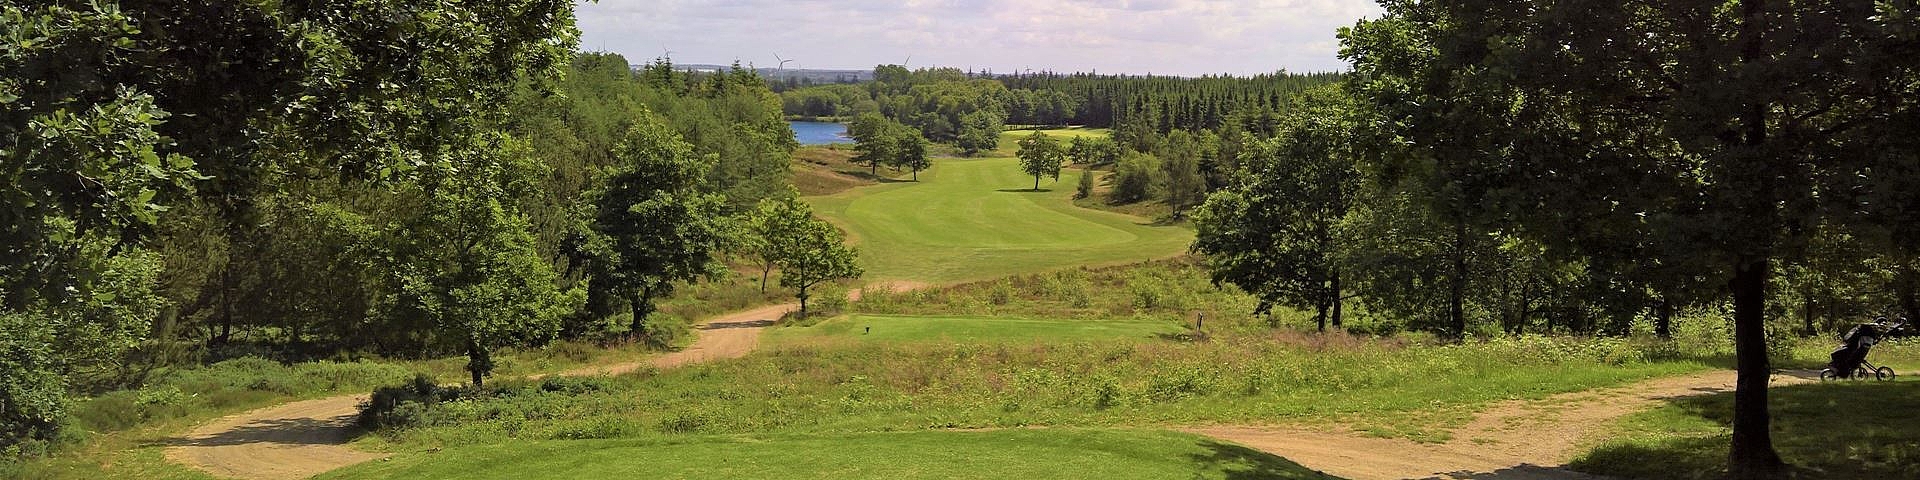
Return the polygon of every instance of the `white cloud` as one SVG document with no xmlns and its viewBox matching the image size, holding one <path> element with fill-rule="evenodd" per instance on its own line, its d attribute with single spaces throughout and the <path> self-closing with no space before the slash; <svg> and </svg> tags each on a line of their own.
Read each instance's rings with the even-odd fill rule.
<svg viewBox="0 0 1920 480">
<path fill-rule="evenodd" d="M 583 49 L 617 51 L 638 63 L 671 49 L 677 62 L 694 63 L 746 62 L 773 66 L 775 53 L 796 61 L 788 67 L 827 68 L 867 68 L 877 64 L 902 62 L 911 54 L 914 67 L 935 65 L 1009 72 L 1021 69 L 1198 75 L 1209 73 L 1254 74 L 1284 69 L 1299 72 L 1344 69 L 1336 54 L 1335 30 L 1364 17 L 1377 16 L 1381 9 L 1370 0 L 1052 0 L 1041 2 L 1010 0 L 603 0 L 578 6 Z"/>
</svg>

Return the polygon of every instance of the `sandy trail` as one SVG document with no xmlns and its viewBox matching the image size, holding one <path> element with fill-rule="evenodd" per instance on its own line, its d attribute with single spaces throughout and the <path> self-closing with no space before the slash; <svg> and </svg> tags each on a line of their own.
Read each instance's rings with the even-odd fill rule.
<svg viewBox="0 0 1920 480">
<path fill-rule="evenodd" d="M 1186 431 L 1235 442 L 1289 459 L 1302 465 L 1351 480 L 1394 479 L 1479 479 L 1496 478 L 1508 480 L 1583 479 L 1603 478 L 1561 468 L 1596 436 L 1604 434 L 1619 418 L 1674 398 L 1733 391 L 1735 376 L 1733 371 L 1717 371 L 1657 379 L 1623 387 L 1559 394 L 1543 400 L 1500 402 L 1477 414 L 1473 420 L 1453 431 L 1450 442 L 1435 444 L 1364 436 L 1360 433 L 1281 427 L 1251 427 L 1225 426 L 1193 428 Z M 1775 374 L 1771 383 L 1780 385 L 1808 382 L 1806 374 Z"/>
<path fill-rule="evenodd" d="M 286 480 L 306 478 L 331 470 L 387 456 L 383 454 L 360 451 L 346 445 L 359 433 L 353 422 L 359 406 L 368 396 L 361 394 L 302 401 L 227 416 L 200 426 L 180 437 L 167 440 L 165 455 L 169 460 L 221 477 L 268 480 Z M 616 375 L 646 367 L 665 368 L 744 356 L 758 346 L 760 331 L 774 323 L 783 313 L 797 308 L 797 304 L 782 304 L 727 314 L 700 325 L 695 343 L 686 349 L 654 357 L 648 361 L 594 366 L 558 373 L 563 376 Z"/>
</svg>

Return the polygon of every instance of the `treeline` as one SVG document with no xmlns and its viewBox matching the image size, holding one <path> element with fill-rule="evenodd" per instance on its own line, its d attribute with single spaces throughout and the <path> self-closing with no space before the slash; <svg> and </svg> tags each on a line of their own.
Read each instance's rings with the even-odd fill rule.
<svg viewBox="0 0 1920 480">
<path fill-rule="evenodd" d="M 979 78 L 953 68 L 908 69 L 895 65 L 876 66 L 875 81 L 857 85 L 827 85 L 791 90 L 781 93 L 783 110 L 787 115 L 814 118 L 850 118 L 866 113 L 877 113 L 918 128 L 926 138 L 939 142 L 959 142 L 973 132 L 997 131 L 1005 125 L 1081 125 L 1096 128 L 1114 128 L 1117 136 L 1128 141 L 1180 131 L 1211 131 L 1223 129 L 1237 117 L 1256 112 L 1283 110 L 1290 95 L 1309 87 L 1339 81 L 1341 74 L 1272 74 L 1249 77 L 1211 76 L 1197 78 L 1044 73 Z"/>
<path fill-rule="evenodd" d="M 0 60 L 0 344 L 0 454 L 42 452 L 62 428 L 69 394 L 138 384 L 123 366 L 253 355 L 287 360 L 367 353 L 407 357 L 464 354 L 476 385 L 492 370 L 491 351 L 508 346 L 538 346 L 561 338 L 624 337 L 664 344 L 686 330 L 686 320 L 656 313 L 653 304 L 687 282 L 723 273 L 730 255 L 763 262 L 802 297 L 816 284 L 859 274 L 836 231 L 793 198 L 787 168 L 795 142 L 781 118 L 780 99 L 750 70 L 690 75 L 660 61 L 636 73 L 617 55 L 574 53 L 571 5 L 553 2 L 393 3 L 347 11 L 243 2 L 165 4 L 99 2 L 0 7 L 7 41 Z"/>
</svg>

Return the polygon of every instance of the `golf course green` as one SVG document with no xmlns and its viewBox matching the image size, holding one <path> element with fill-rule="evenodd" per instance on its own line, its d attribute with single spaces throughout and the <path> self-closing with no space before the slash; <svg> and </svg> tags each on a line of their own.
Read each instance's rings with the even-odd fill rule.
<svg viewBox="0 0 1920 480">
<path fill-rule="evenodd" d="M 1022 173 L 1015 158 L 939 158 L 932 170 L 919 174 L 920 182 L 901 181 L 854 189 L 828 196 L 808 198 L 818 213 L 849 232 L 849 241 L 860 248 L 866 280 L 873 282 L 902 281 L 941 283 L 993 278 L 1013 274 L 1082 266 L 1120 263 L 1172 256 L 1182 253 L 1193 240 L 1193 231 L 1182 226 L 1153 226 L 1149 219 L 1076 207 L 1072 203 L 1073 187 L 1081 170 L 1064 170 L 1059 180 L 1043 179 L 1040 192 L 1031 190 L 1033 178 Z"/>
</svg>

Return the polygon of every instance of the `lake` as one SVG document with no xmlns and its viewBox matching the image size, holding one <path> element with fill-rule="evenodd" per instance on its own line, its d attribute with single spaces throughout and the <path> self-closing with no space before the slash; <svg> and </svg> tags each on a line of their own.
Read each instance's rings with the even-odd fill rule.
<svg viewBox="0 0 1920 480">
<path fill-rule="evenodd" d="M 846 136 L 847 129 L 845 124 L 824 122 L 789 121 L 789 126 L 795 133 L 798 143 L 802 145 L 821 145 L 839 143 L 852 143 L 851 139 Z"/>
</svg>

